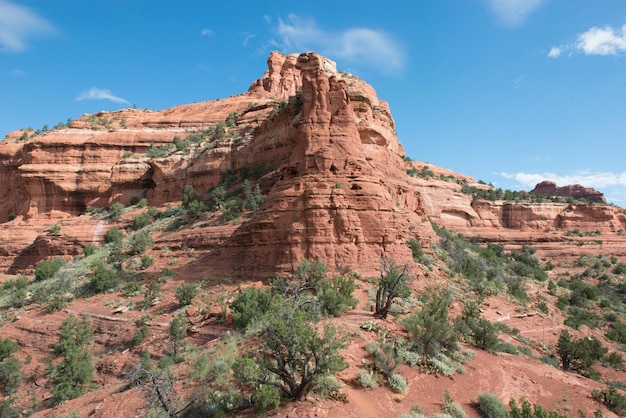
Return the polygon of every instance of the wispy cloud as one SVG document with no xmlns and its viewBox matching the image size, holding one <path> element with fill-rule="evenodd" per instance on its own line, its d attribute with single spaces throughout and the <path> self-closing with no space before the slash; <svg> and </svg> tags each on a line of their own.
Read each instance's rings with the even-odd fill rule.
<svg viewBox="0 0 626 418">
<path fill-rule="evenodd" d="M 576 41 L 571 43 L 561 45 L 557 47 L 552 47 L 547 57 L 556 58 L 560 56 L 562 52 L 568 52 L 568 54 L 579 53 L 583 53 L 586 55 L 618 55 L 626 53 L 626 25 L 623 25 L 619 30 L 607 25 L 603 27 L 593 27 L 583 33 L 578 35 Z"/>
<path fill-rule="evenodd" d="M 505 173 L 507 172 L 500 173 L 503 177 L 514 180 L 526 187 L 533 188 L 537 183 L 547 180 L 552 181 L 561 186 L 576 184 L 580 184 L 586 187 L 600 188 L 614 186 L 626 186 L 626 171 L 619 173 L 582 170 L 567 174 L 558 174 L 549 172 L 541 173 Z"/>
<path fill-rule="evenodd" d="M 210 29 L 206 28 L 205 28 L 200 32 L 201 36 L 212 37 L 214 36 L 214 31 Z"/>
<path fill-rule="evenodd" d="M 365 64 L 380 71 L 389 73 L 403 70 L 405 59 L 405 54 L 403 49 L 390 35 L 383 31 L 367 28 L 352 28 L 335 31 L 320 28 L 315 20 L 301 17 L 290 14 L 286 20 L 279 19 L 275 29 L 281 41 L 277 42 L 279 47 L 288 52 L 316 51 L 333 59 L 342 59 L 354 64 Z"/>
<path fill-rule="evenodd" d="M 557 47 L 552 47 L 549 52 L 547 56 L 551 58 L 556 58 L 560 56 L 562 52 L 561 48 Z"/>
<path fill-rule="evenodd" d="M 81 92 L 76 99 L 77 101 L 88 100 L 108 100 L 117 103 L 130 104 L 126 99 L 113 95 L 110 90 L 106 89 L 102 89 L 93 87 L 91 89 Z"/>
<path fill-rule="evenodd" d="M 503 24 L 509 26 L 518 26 L 524 23 L 531 14 L 542 5 L 548 1 L 546 0 L 486 0 L 489 6 L 495 14 L 498 20 Z"/>
<path fill-rule="evenodd" d="M 514 90 L 517 90 L 523 87 L 526 82 L 527 78 L 526 74 L 513 80 L 513 86 Z"/>
<path fill-rule="evenodd" d="M 6 0 L 0 0 L 0 51 L 5 52 L 22 52 L 27 48 L 29 40 L 33 38 L 55 34 L 57 31 L 53 24 L 44 18 L 38 15 L 27 7 L 15 4 Z"/>
<path fill-rule="evenodd" d="M 26 75 L 25 71 L 20 69 L 18 69 L 16 68 L 11 71 L 12 76 L 17 77 L 21 77 Z"/>
<path fill-rule="evenodd" d="M 256 35 L 255 34 L 251 34 L 247 32 L 242 32 L 240 35 L 244 37 L 243 42 L 242 42 L 244 46 L 247 46 L 248 42 L 252 39 L 256 37 Z"/>
</svg>

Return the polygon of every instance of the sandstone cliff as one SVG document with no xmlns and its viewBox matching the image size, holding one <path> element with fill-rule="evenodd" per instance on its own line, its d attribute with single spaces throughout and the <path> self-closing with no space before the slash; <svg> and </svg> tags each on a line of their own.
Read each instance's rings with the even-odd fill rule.
<svg viewBox="0 0 626 418">
<path fill-rule="evenodd" d="M 16 131 L 0 143 L 0 212 L 4 234 L 25 237 L 2 248 L 4 268 L 16 273 L 49 256 L 79 254 L 81 245 L 100 239 L 95 224 L 81 223 L 83 231 L 62 245 L 53 245 L 49 255 L 41 249 L 46 225 L 64 220 L 69 223 L 89 207 L 107 207 L 116 202 L 127 203 L 145 196 L 153 207 L 180 201 L 182 185 L 190 184 L 202 192 L 217 185 L 225 173 L 238 173 L 258 167 L 271 168 L 258 182 L 268 199 L 256 216 L 236 227 L 232 234 L 220 238 L 220 251 L 210 251 L 198 261 L 196 269 L 216 269 L 223 275 L 267 277 L 289 271 L 303 258 L 322 258 L 334 267 L 359 265 L 366 272 L 376 272 L 380 256 L 392 256 L 402 262 L 412 259 L 405 243 L 410 237 L 418 237 L 427 249 L 434 235 L 428 219 L 444 227 L 505 242 L 510 235 L 516 243 L 528 239 L 524 234 L 542 235 L 542 231 L 554 231 L 540 240 L 555 241 L 554 230 L 582 229 L 615 235 L 626 228 L 624 209 L 608 205 L 540 203 L 476 200 L 449 178 L 463 179 L 466 183 L 478 186 L 472 178 L 449 172 L 434 178 L 407 177 L 405 169 L 417 166 L 405 165 L 403 148 L 397 138 L 389 106 L 377 97 L 373 88 L 357 77 L 337 71 L 335 63 L 316 54 L 285 55 L 274 52 L 268 59 L 268 71 L 251 85 L 248 92 L 217 101 L 190 104 L 160 111 L 129 109 L 84 116 L 63 128 L 43 133 Z M 561 188 L 544 182 L 534 192 L 565 193 L 602 200 L 597 192 L 579 187 Z"/>
</svg>

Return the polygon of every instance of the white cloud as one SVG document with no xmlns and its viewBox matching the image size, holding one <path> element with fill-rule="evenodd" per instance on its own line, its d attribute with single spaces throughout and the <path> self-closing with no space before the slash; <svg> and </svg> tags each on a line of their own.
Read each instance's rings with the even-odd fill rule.
<svg viewBox="0 0 626 418">
<path fill-rule="evenodd" d="M 533 188 L 538 183 L 542 181 L 552 181 L 561 186 L 577 184 L 581 184 L 585 187 L 592 187 L 598 189 L 605 187 L 618 186 L 626 186 L 626 171 L 621 173 L 591 171 L 584 170 L 562 175 L 550 172 L 540 173 L 500 173 L 503 177 L 517 181 L 526 187 Z"/>
<path fill-rule="evenodd" d="M 551 48 L 547 56 L 551 58 L 556 58 L 560 56 L 562 52 L 561 48 L 557 47 L 552 47 L 554 48 Z"/>
<path fill-rule="evenodd" d="M 583 33 L 578 35 L 576 41 L 551 48 L 548 57 L 553 58 L 559 57 L 564 52 L 568 52 L 569 56 L 573 53 L 583 53 L 586 55 L 617 55 L 626 53 L 626 24 L 619 29 L 615 29 L 611 26 L 599 27 L 593 27 Z"/>
<path fill-rule="evenodd" d="M 55 27 L 48 21 L 26 7 L 12 3 L 6 0 L 0 0 L 0 51 L 7 52 L 21 52 L 27 48 L 29 39 L 32 38 L 49 35 L 56 33 Z"/>
<path fill-rule="evenodd" d="M 26 75 L 26 73 L 24 70 L 18 69 L 13 69 L 11 72 L 11 74 L 15 77 L 21 77 Z"/>
<path fill-rule="evenodd" d="M 343 59 L 354 64 L 366 64 L 384 72 L 393 72 L 403 69 L 405 58 L 404 50 L 387 34 L 383 31 L 366 28 L 352 28 L 339 31 L 330 31 L 321 29 L 313 19 L 303 19 L 291 13 L 286 21 L 279 19 L 276 30 L 281 39 L 280 47 L 288 52 L 316 51 L 333 59 Z"/>
<path fill-rule="evenodd" d="M 616 30 L 609 26 L 603 28 L 593 27 L 579 36 L 578 41 L 576 45 L 577 49 L 581 50 L 587 55 L 615 55 L 626 51 L 626 25 L 621 27 L 621 31 Z"/>
<path fill-rule="evenodd" d="M 202 30 L 201 33 L 202 36 L 212 37 L 214 36 L 214 32 L 210 29 L 206 28 Z"/>
<path fill-rule="evenodd" d="M 517 26 L 523 24 L 530 14 L 547 1 L 545 0 L 487 0 L 488 4 L 496 15 L 500 22 L 508 26 Z"/>
<path fill-rule="evenodd" d="M 108 100 L 116 103 L 120 103 L 129 104 L 127 100 L 117 96 L 113 95 L 110 90 L 106 89 L 101 89 L 93 87 L 91 89 L 81 92 L 76 99 L 77 101 L 86 100 Z"/>
</svg>

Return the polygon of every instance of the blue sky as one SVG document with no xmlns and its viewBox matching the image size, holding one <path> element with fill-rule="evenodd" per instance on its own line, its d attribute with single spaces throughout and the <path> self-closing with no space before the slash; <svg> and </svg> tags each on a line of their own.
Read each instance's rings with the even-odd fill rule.
<svg viewBox="0 0 626 418">
<path fill-rule="evenodd" d="M 288 53 L 314 50 L 336 61 L 339 69 L 351 72 L 369 82 L 390 105 L 400 139 L 410 157 L 513 190 L 529 190 L 544 178 L 562 185 L 578 183 L 603 191 L 609 201 L 626 208 L 626 0 L 390 0 L 386 6 L 380 0 L 299 2 L 276 0 L 271 2 L 204 0 L 106 0 L 99 2 L 80 0 L 0 0 L 0 138 L 16 128 L 49 126 L 101 110 L 113 110 L 134 105 L 155 110 L 182 104 L 215 99 L 241 93 L 266 70 L 266 59 L 272 49 Z"/>
</svg>

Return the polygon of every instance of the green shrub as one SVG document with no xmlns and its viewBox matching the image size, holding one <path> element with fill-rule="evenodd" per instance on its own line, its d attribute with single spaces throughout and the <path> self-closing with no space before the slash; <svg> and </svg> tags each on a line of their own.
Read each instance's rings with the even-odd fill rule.
<svg viewBox="0 0 626 418">
<path fill-rule="evenodd" d="M 600 319 L 598 315 L 592 312 L 573 306 L 568 309 L 567 315 L 568 315 L 564 322 L 564 324 L 578 330 L 580 326 L 584 324 L 591 328 L 598 327 Z"/>
<path fill-rule="evenodd" d="M 518 355 L 518 351 L 517 347 L 510 343 L 506 342 L 500 342 L 495 346 L 495 350 L 501 352 L 514 355 Z"/>
<path fill-rule="evenodd" d="M 134 332 L 132 342 L 131 341 L 132 346 L 136 346 L 142 343 L 149 335 L 149 329 L 146 323 L 145 322 L 141 322 Z"/>
<path fill-rule="evenodd" d="M 6 359 L 10 357 L 16 352 L 17 352 L 19 347 L 14 341 L 7 337 L 5 338 L 0 338 L 0 361 L 4 361 Z"/>
<path fill-rule="evenodd" d="M 58 224 L 54 224 L 56 225 L 50 225 L 48 228 L 48 233 L 51 235 L 59 235 L 61 232 L 61 226 Z"/>
<path fill-rule="evenodd" d="M 204 201 L 201 195 L 197 194 L 193 186 L 191 185 L 184 185 L 182 191 L 182 205 L 188 217 L 194 218 L 198 218 L 204 215 L 209 209 L 208 205 Z"/>
<path fill-rule="evenodd" d="M 144 297 L 140 304 L 140 309 L 144 310 L 148 308 L 153 304 L 157 297 L 160 291 L 160 284 L 156 280 L 152 280 L 149 284 L 144 295 Z"/>
<path fill-rule="evenodd" d="M 389 378 L 400 363 L 399 357 L 397 353 L 397 344 L 393 341 L 382 337 L 377 341 L 368 341 L 365 346 L 366 350 L 370 355 L 376 370 L 383 374 L 384 377 Z"/>
<path fill-rule="evenodd" d="M 605 336 L 609 339 L 615 342 L 622 344 L 626 344 L 626 324 L 619 321 L 615 321 L 609 325 L 609 329 L 606 333 Z"/>
<path fill-rule="evenodd" d="M 153 222 L 153 218 L 151 217 L 149 213 L 145 212 L 141 214 L 136 216 L 133 220 L 132 227 L 133 230 L 138 230 L 143 228 Z"/>
<path fill-rule="evenodd" d="M 420 407 L 418 406 L 413 406 L 410 411 L 409 413 L 400 415 L 400 417 L 398 418 L 427 418 Z"/>
<path fill-rule="evenodd" d="M 326 374 L 328 375 L 320 376 L 316 381 L 314 385 L 313 390 L 319 396 L 324 398 L 341 399 L 343 395 L 342 393 L 343 383 L 339 380 L 332 374 Z"/>
<path fill-rule="evenodd" d="M 119 286 L 121 280 L 118 271 L 115 270 L 108 267 L 104 261 L 98 260 L 92 267 L 91 277 L 89 281 L 89 287 L 92 292 L 96 294 L 104 293 Z"/>
<path fill-rule="evenodd" d="M 140 254 L 144 252 L 154 244 L 154 243 L 148 232 L 144 231 L 138 231 L 131 236 L 129 242 L 130 245 L 129 252 L 132 255 Z"/>
<path fill-rule="evenodd" d="M 510 418 L 547 418 L 545 417 L 554 418 L 567 418 L 567 415 L 562 415 L 556 412 L 552 411 L 548 412 L 541 406 L 537 404 L 531 405 L 525 398 L 521 398 L 522 407 L 520 408 L 516 403 L 515 399 L 511 398 L 509 402 L 510 410 L 508 416 Z"/>
<path fill-rule="evenodd" d="M 51 295 L 45 305 L 46 310 L 50 313 L 56 312 L 65 309 L 73 299 L 69 296 L 64 295 L 56 293 Z"/>
<path fill-rule="evenodd" d="M 236 218 L 241 214 L 242 208 L 242 201 L 237 198 L 232 198 L 223 203 L 223 208 L 224 218 L 226 221 L 230 221 Z"/>
<path fill-rule="evenodd" d="M 59 331 L 59 341 L 51 346 L 54 353 L 63 357 L 62 361 L 52 368 L 49 382 L 54 403 L 58 404 L 64 401 L 78 397 L 83 393 L 87 385 L 93 378 L 93 367 L 90 351 L 86 346 L 91 341 L 92 329 L 90 323 L 85 319 L 79 321 L 75 316 L 71 316 L 62 322 Z"/>
<path fill-rule="evenodd" d="M 152 142 L 146 150 L 146 156 L 149 158 L 158 158 L 167 156 L 170 152 L 170 148 L 168 146 L 162 145 L 156 146 Z"/>
<path fill-rule="evenodd" d="M 355 288 L 354 277 L 351 275 L 343 275 L 339 276 L 335 276 L 331 281 L 323 279 L 317 289 L 317 298 L 321 305 L 322 314 L 337 317 L 341 315 L 347 310 L 356 307 L 357 299 L 352 296 Z"/>
<path fill-rule="evenodd" d="M 464 337 L 469 342 L 473 344 L 477 347 L 484 350 L 495 351 L 498 344 L 498 339 L 495 326 L 489 321 L 480 317 L 479 305 L 475 303 L 466 303 L 460 316 L 456 320 L 454 326 L 458 333 Z"/>
<path fill-rule="evenodd" d="M 560 335 L 557 345 L 557 354 L 565 371 L 570 370 L 575 371 L 584 376 L 591 377 L 596 377 L 596 373 L 591 367 L 604 356 L 608 351 L 597 338 L 593 337 L 589 338 L 582 338 L 578 340 L 573 339 L 567 330 L 563 330 Z"/>
<path fill-rule="evenodd" d="M 177 300 L 182 306 L 189 305 L 192 301 L 199 293 L 199 289 L 197 285 L 193 283 L 185 283 L 176 287 L 175 292 L 175 296 Z"/>
<path fill-rule="evenodd" d="M 258 184 L 255 185 L 254 189 L 252 189 L 251 184 L 247 179 L 243 182 L 244 195 L 243 199 L 241 203 L 241 208 L 249 210 L 253 212 L 257 212 L 262 204 L 265 200 L 265 197 L 262 193 Z"/>
<path fill-rule="evenodd" d="M 83 248 L 83 252 L 84 256 L 89 256 L 94 254 L 98 248 L 96 245 L 92 244 L 88 244 Z"/>
<path fill-rule="evenodd" d="M 558 359 L 553 355 L 546 355 L 538 359 L 542 362 L 552 366 L 558 369 L 560 366 Z"/>
<path fill-rule="evenodd" d="M 444 404 L 442 408 L 442 412 L 454 418 L 467 418 L 467 413 L 463 410 L 462 406 L 453 400 L 447 389 L 446 389 L 444 393 Z"/>
<path fill-rule="evenodd" d="M 174 317 L 170 324 L 169 331 L 169 335 L 171 343 L 172 353 L 172 357 L 175 362 L 178 362 L 183 359 L 179 359 L 179 352 L 183 345 L 182 341 L 187 335 L 187 320 L 183 312 L 181 312 L 176 316 Z"/>
<path fill-rule="evenodd" d="M 20 363 L 15 357 L 11 356 L 0 362 L 0 387 L 2 388 L 5 395 L 11 395 L 18 389 L 21 384 L 23 379 L 23 375 L 20 369 Z"/>
<path fill-rule="evenodd" d="M 105 244 L 106 243 L 115 243 L 119 242 L 124 238 L 124 234 L 123 233 L 117 226 L 112 226 L 107 232 L 104 237 Z"/>
<path fill-rule="evenodd" d="M 421 244 L 417 238 L 413 237 L 408 240 L 407 244 L 411 250 L 414 262 L 422 264 L 427 265 L 431 262 L 426 255 L 423 250 Z"/>
<path fill-rule="evenodd" d="M 270 308 L 273 300 L 273 296 L 269 290 L 250 287 L 243 289 L 241 294 L 234 299 L 231 305 L 231 309 L 233 317 L 233 324 L 235 328 L 241 331 L 245 330 L 254 320 L 260 320 Z"/>
<path fill-rule="evenodd" d="M 391 388 L 395 393 L 404 394 L 408 389 L 408 385 L 404 378 L 398 373 L 392 373 L 388 378 L 388 383 Z"/>
<path fill-rule="evenodd" d="M 253 405 L 261 411 L 268 411 L 278 409 L 279 405 L 280 407 L 281 395 L 280 390 L 274 386 L 266 385 L 260 385 L 254 392 L 252 397 L 252 401 Z"/>
<path fill-rule="evenodd" d="M 0 417 L 5 418 L 19 418 L 21 415 L 20 411 L 12 406 L 12 405 L 15 400 L 12 396 L 1 401 L 0 402 Z"/>
<path fill-rule="evenodd" d="M 375 388 L 379 386 L 378 379 L 377 375 L 370 371 L 362 369 L 358 373 L 357 378 L 361 386 L 366 389 L 370 389 Z"/>
<path fill-rule="evenodd" d="M 143 285 L 139 282 L 135 281 L 130 281 L 126 283 L 125 283 L 123 287 L 123 291 L 125 296 L 128 297 L 132 297 L 136 296 L 140 293 L 142 286 Z"/>
<path fill-rule="evenodd" d="M 114 220 L 118 220 L 120 218 L 124 211 L 125 207 L 122 203 L 118 202 L 115 202 L 108 210 L 107 217 L 110 219 Z"/>
<path fill-rule="evenodd" d="M 465 369 L 461 361 L 457 360 L 454 356 L 449 356 L 441 352 L 433 356 L 428 359 L 428 363 L 436 370 L 440 372 L 445 376 L 451 376 L 458 372 L 459 373 L 463 373 Z"/>
<path fill-rule="evenodd" d="M 603 404 L 610 410 L 616 414 L 623 417 L 626 413 L 626 397 L 618 392 L 618 391 L 613 385 L 601 391 L 597 389 L 593 389 L 592 393 L 592 397 L 595 401 Z"/>
<path fill-rule="evenodd" d="M 415 366 L 421 363 L 422 357 L 417 353 L 408 349 L 407 347 L 399 346 L 397 350 L 397 355 L 399 363 L 406 364 L 411 366 Z"/>
<path fill-rule="evenodd" d="M 178 275 L 177 274 L 175 270 L 169 269 L 167 267 L 163 267 L 160 272 L 159 277 L 160 279 L 164 281 L 170 278 L 174 278 Z"/>
<path fill-rule="evenodd" d="M 16 288 L 12 293 L 10 299 L 10 305 L 14 308 L 19 308 L 23 307 L 26 303 L 27 293 L 26 289 Z"/>
<path fill-rule="evenodd" d="M 623 357 L 619 353 L 615 352 L 611 352 L 611 353 L 605 356 L 602 360 L 602 364 L 606 366 L 611 367 L 619 371 L 625 371 L 624 362 Z"/>
<path fill-rule="evenodd" d="M 49 279 L 53 277 L 66 263 L 64 259 L 60 258 L 53 258 L 55 259 L 43 261 L 38 264 L 35 269 L 35 281 L 39 281 Z"/>
<path fill-rule="evenodd" d="M 448 319 L 448 310 L 452 302 L 452 298 L 450 292 L 446 289 L 429 287 L 422 296 L 422 308 L 403 320 L 402 325 L 406 328 L 412 348 L 426 359 L 432 357 L 441 352 L 445 353 L 458 351 L 457 337 L 456 333 Z"/>
<path fill-rule="evenodd" d="M 140 258 L 141 269 L 145 270 L 146 269 L 153 265 L 155 261 L 154 258 L 146 255 L 145 255 Z"/>
<path fill-rule="evenodd" d="M 488 418 L 506 418 L 507 416 L 505 407 L 501 401 L 495 396 L 491 394 L 487 393 L 483 393 L 478 395 L 478 406 L 481 413 L 483 417 Z"/>
<path fill-rule="evenodd" d="M 2 290 L 11 290 L 10 299 L 9 301 L 11 306 L 15 308 L 19 308 L 23 307 L 26 303 L 27 293 L 27 289 L 30 283 L 27 277 L 21 276 L 16 279 L 8 279 L 2 286 Z"/>
</svg>

